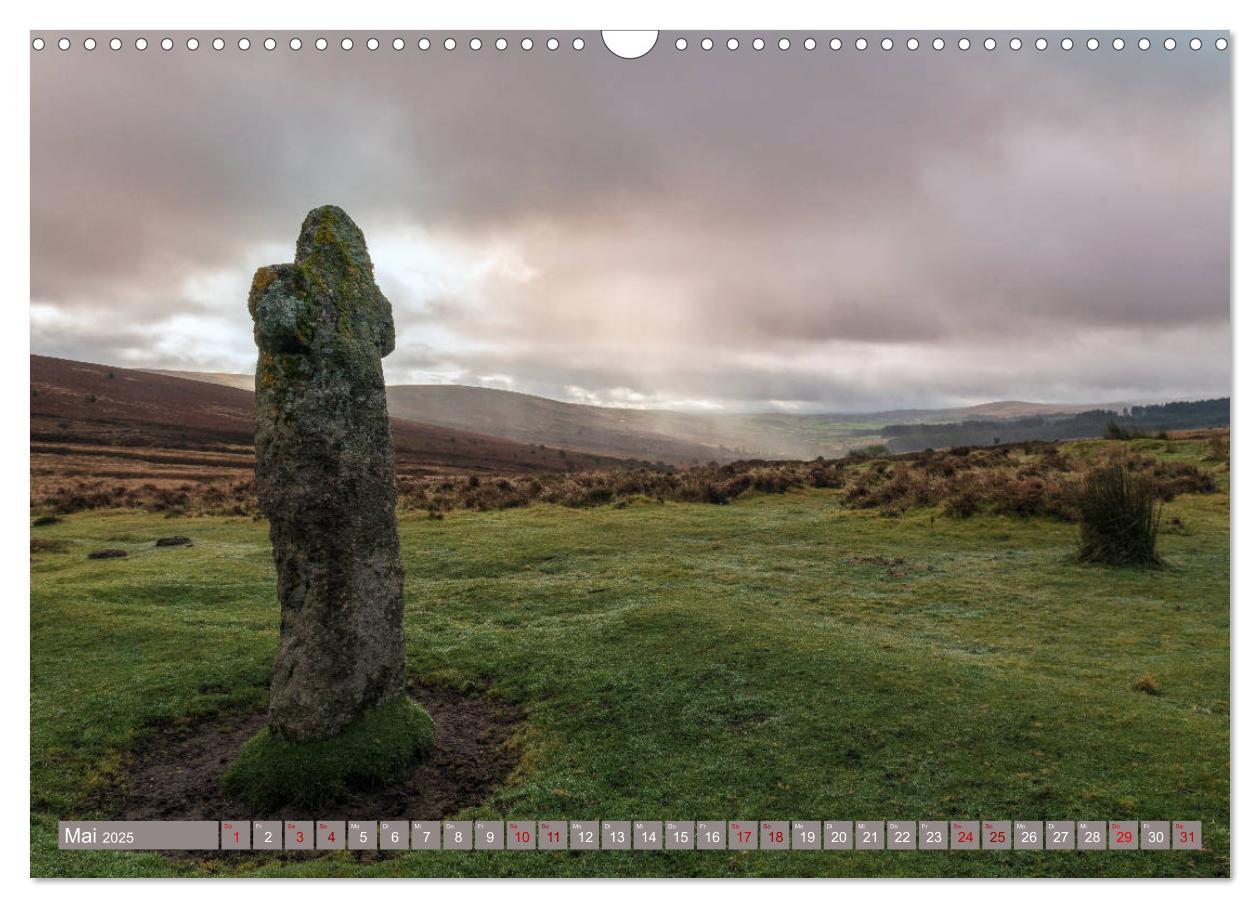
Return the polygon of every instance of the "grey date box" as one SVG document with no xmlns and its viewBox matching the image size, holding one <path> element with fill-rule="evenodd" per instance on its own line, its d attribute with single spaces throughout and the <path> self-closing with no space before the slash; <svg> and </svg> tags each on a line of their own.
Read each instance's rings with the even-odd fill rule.
<svg viewBox="0 0 1260 908">
<path fill-rule="evenodd" d="M 1015 821 L 1013 825 L 1013 834 L 1012 847 L 1016 850 L 1040 850 L 1044 848 L 1044 825 L 1042 821 Z"/>
<path fill-rule="evenodd" d="M 535 850 L 537 846 L 537 835 L 536 822 L 532 820 L 508 820 L 506 826 L 506 846 L 508 850 Z"/>
<path fill-rule="evenodd" d="M 809 821 L 799 820 L 792 822 L 791 827 L 792 846 L 793 850 L 822 850 L 822 825 L 820 821 Z"/>
<path fill-rule="evenodd" d="M 1107 832 L 1105 821 L 1077 821 L 1076 828 L 1077 850 L 1106 850 L 1107 844 L 1106 840 Z"/>
<path fill-rule="evenodd" d="M 242 820 L 225 820 L 220 822 L 220 847 L 224 850 L 250 850 L 250 825 L 248 821 Z"/>
<path fill-rule="evenodd" d="M 606 820 L 601 822 L 601 849 L 606 850 L 629 850 L 631 846 L 631 821 L 618 821 Z"/>
<path fill-rule="evenodd" d="M 538 822 L 538 850 L 564 850 L 568 848 L 568 822 L 561 820 L 543 820 Z"/>
<path fill-rule="evenodd" d="M 379 822 L 379 849 L 384 850 L 405 850 L 409 848 L 409 824 L 403 820 L 386 820 Z"/>
<path fill-rule="evenodd" d="M 935 821 L 926 820 L 918 822 L 918 850 L 947 850 L 949 846 L 949 824 L 945 821 Z"/>
<path fill-rule="evenodd" d="M 346 821 L 324 820 L 316 822 L 316 850 L 343 850 L 346 846 Z"/>
<path fill-rule="evenodd" d="M 1010 850 L 1012 846 L 1011 835 L 1011 821 L 990 820 L 982 822 L 982 850 Z"/>
<path fill-rule="evenodd" d="M 1172 833 L 1172 850 L 1200 850 L 1202 846 L 1202 821 L 1174 821 Z"/>
<path fill-rule="evenodd" d="M 1141 821 L 1140 832 L 1140 847 L 1144 850 L 1167 850 L 1171 848 L 1170 822 L 1166 821 L 1148 821 Z"/>
<path fill-rule="evenodd" d="M 823 821 L 823 850 L 853 850 L 853 821 L 837 820 Z"/>
<path fill-rule="evenodd" d="M 597 820 L 589 820 L 585 821 L 569 821 L 569 850 L 599 850 L 600 846 L 599 831 L 599 824 Z"/>
<path fill-rule="evenodd" d="M 978 850 L 980 846 L 980 821 L 950 821 L 950 842 L 951 850 Z"/>
<path fill-rule="evenodd" d="M 915 821 L 902 821 L 890 820 L 885 823 L 886 831 L 886 846 L 888 850 L 915 850 L 917 846 L 916 839 L 917 825 Z"/>
<path fill-rule="evenodd" d="M 252 822 L 252 846 L 254 850 L 281 850 L 283 846 L 283 825 L 281 821 L 259 821 Z"/>
<path fill-rule="evenodd" d="M 473 821 L 442 821 L 442 850 L 471 850 L 473 846 Z"/>
<path fill-rule="evenodd" d="M 1046 821 L 1045 830 L 1045 850 L 1075 850 L 1075 822 L 1070 820 Z"/>
<path fill-rule="evenodd" d="M 884 821 L 871 821 L 854 821 L 854 845 L 857 850 L 883 850 L 885 846 Z"/>
<path fill-rule="evenodd" d="M 315 850 L 315 834 L 314 821 L 284 821 L 284 850 Z"/>
<path fill-rule="evenodd" d="M 377 850 L 377 826 L 376 821 L 350 820 L 347 824 L 347 849 L 352 850 Z"/>
<path fill-rule="evenodd" d="M 677 820 L 664 822 L 664 844 L 666 850 L 691 850 L 695 848 L 695 821 L 688 821 Z"/>
<path fill-rule="evenodd" d="M 661 821 L 652 821 L 641 820 L 633 822 L 633 849 L 638 850 L 663 850 L 663 825 Z"/>
<path fill-rule="evenodd" d="M 1139 825 L 1137 821 L 1110 821 L 1108 825 L 1109 843 L 1111 850 L 1137 850 L 1139 846 Z"/>
<path fill-rule="evenodd" d="M 765 850 L 789 850 L 791 845 L 790 827 L 788 821 L 770 821 L 762 820 L 759 824 L 760 849 Z"/>
<path fill-rule="evenodd" d="M 727 823 L 727 846 L 729 850 L 756 850 L 758 845 L 757 822 L 748 820 L 734 820 Z"/>
<path fill-rule="evenodd" d="M 696 844 L 697 850 L 726 850 L 727 833 L 726 822 L 721 820 L 710 820 L 708 821 L 698 821 L 696 825 Z"/>
<path fill-rule="evenodd" d="M 502 820 L 476 820 L 474 824 L 474 849 L 479 850 L 501 850 L 505 849 L 504 834 L 504 824 Z"/>
<path fill-rule="evenodd" d="M 410 822 L 411 838 L 410 846 L 412 850 L 440 850 L 442 846 L 442 822 L 435 820 L 414 820 Z"/>
</svg>

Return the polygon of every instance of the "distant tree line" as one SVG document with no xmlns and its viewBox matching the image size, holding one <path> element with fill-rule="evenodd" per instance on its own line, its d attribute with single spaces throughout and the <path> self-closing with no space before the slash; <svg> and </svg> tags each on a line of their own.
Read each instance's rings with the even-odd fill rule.
<svg viewBox="0 0 1260 908">
<path fill-rule="evenodd" d="M 1230 398 L 1217 398 L 1207 400 L 1174 402 L 1133 407 L 1119 411 L 1099 409 L 1073 414 L 1054 414 L 1002 419 L 980 419 L 940 424 L 921 423 L 888 425 L 879 430 L 892 452 L 897 453 L 971 445 L 985 445 L 1029 441 L 1052 441 L 1104 437 L 1136 437 L 1174 430 L 1230 426 Z"/>
</svg>

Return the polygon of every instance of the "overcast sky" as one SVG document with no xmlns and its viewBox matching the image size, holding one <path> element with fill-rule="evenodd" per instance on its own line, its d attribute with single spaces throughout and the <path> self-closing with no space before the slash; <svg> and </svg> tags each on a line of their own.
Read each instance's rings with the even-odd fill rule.
<svg viewBox="0 0 1260 908">
<path fill-rule="evenodd" d="M 255 356 L 245 295 L 256 266 L 291 260 L 298 227 L 310 207 L 338 203 L 364 228 L 380 285 L 393 304 L 399 345 L 385 363 L 390 382 L 478 384 L 600 404 L 738 410 L 849 411 L 1018 399 L 1059 402 L 1164 400 L 1230 393 L 1229 254 L 1231 150 L 1228 52 L 1161 47 L 1087 50 L 1009 48 L 957 50 L 855 50 L 851 34 L 832 52 L 824 34 L 815 50 L 748 47 L 675 49 L 669 34 L 642 60 L 620 61 L 589 35 L 584 50 L 519 49 L 465 48 L 391 50 L 388 34 L 379 51 L 302 48 L 236 50 L 212 51 L 206 34 L 198 51 L 131 48 L 32 52 L 31 351 L 118 366 L 252 372 Z"/>
</svg>

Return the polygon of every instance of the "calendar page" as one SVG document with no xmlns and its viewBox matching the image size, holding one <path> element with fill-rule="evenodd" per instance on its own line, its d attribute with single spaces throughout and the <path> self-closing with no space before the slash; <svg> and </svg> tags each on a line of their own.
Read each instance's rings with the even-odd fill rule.
<svg viewBox="0 0 1260 908">
<path fill-rule="evenodd" d="M 38 877 L 1230 877 L 1232 38 L 1228 30 L 1148 30 L 993 30 L 39 30 L 30 36 L 30 875 Z"/>
</svg>

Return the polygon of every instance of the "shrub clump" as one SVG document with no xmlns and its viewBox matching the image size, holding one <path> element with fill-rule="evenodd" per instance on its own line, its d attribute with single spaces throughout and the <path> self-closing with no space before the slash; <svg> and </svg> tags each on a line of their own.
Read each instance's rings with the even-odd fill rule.
<svg viewBox="0 0 1260 908">
<path fill-rule="evenodd" d="M 379 787 L 398 780 L 433 750 L 435 729 L 431 717 L 419 704 L 405 696 L 374 708 L 327 741 L 291 742 L 265 728 L 248 741 L 222 780 L 225 791 L 259 812 L 283 807 L 312 808 L 341 799 L 352 790 Z"/>
<path fill-rule="evenodd" d="M 1078 556 L 1080 562 L 1113 565 L 1157 566 L 1162 563 L 1156 551 L 1156 541 L 1158 529 L 1157 492 L 1155 484 L 1149 476 L 1131 472 L 1123 463 L 1113 463 L 1090 469 L 1080 485 L 1079 502 L 1081 541 Z"/>
</svg>

